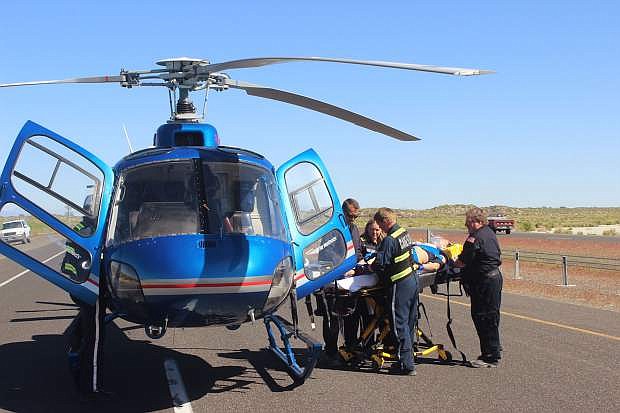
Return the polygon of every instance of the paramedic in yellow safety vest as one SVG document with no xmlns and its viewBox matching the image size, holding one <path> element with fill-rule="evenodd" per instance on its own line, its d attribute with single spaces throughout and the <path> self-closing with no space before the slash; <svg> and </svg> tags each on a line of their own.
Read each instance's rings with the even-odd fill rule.
<svg viewBox="0 0 620 413">
<path fill-rule="evenodd" d="M 374 214 L 374 219 L 386 235 L 379 247 L 372 269 L 378 274 L 381 280 L 388 289 L 388 300 L 392 314 L 392 324 L 398 348 L 398 356 L 399 362 L 392 366 L 391 373 L 405 375 L 416 375 L 413 352 L 413 336 L 416 332 L 417 311 L 419 294 L 417 277 L 411 255 L 411 250 L 414 245 L 406 229 L 402 228 L 396 223 L 397 219 L 396 214 L 389 208 L 381 208 Z"/>
<path fill-rule="evenodd" d="M 101 276 L 99 280 L 99 296 L 94 306 L 90 305 L 71 295 L 72 300 L 78 304 L 80 308 L 79 312 L 65 332 L 68 339 L 67 348 L 67 355 L 71 374 L 81 397 L 90 400 L 106 399 L 110 395 L 100 389 L 101 370 L 102 351 L 104 335 L 104 320 L 106 308 L 103 295 L 105 294 L 105 277 Z M 61 271 L 76 283 L 86 283 L 91 271 L 91 259 L 88 251 L 72 241 L 67 241 L 65 246 L 66 252 L 61 265 Z M 96 228 L 96 218 L 85 215 L 81 221 L 73 227 L 74 231 L 85 238 L 92 235 Z M 84 210 L 91 213 L 92 209 L 92 196 L 88 196 L 84 203 Z"/>
</svg>

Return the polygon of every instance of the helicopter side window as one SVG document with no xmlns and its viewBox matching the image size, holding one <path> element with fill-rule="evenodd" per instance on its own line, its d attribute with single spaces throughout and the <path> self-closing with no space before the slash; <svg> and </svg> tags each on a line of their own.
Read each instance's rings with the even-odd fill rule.
<svg viewBox="0 0 620 413">
<path fill-rule="evenodd" d="M 304 162 L 295 165 L 286 172 L 285 178 L 288 194 L 295 214 L 297 227 L 303 235 L 308 235 L 322 226 L 330 220 L 333 214 L 333 203 L 323 176 L 317 167 L 310 163 Z"/>
</svg>

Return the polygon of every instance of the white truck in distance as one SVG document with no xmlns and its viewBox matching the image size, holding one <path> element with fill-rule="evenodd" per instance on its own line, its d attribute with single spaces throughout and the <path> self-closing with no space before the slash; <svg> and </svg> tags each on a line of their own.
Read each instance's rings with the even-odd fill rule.
<svg viewBox="0 0 620 413">
<path fill-rule="evenodd" d="M 25 220 L 21 219 L 19 220 L 8 221 L 3 223 L 0 232 L 0 240 L 7 243 L 11 242 L 20 241 L 24 244 L 27 242 L 31 242 L 31 228 Z"/>
</svg>

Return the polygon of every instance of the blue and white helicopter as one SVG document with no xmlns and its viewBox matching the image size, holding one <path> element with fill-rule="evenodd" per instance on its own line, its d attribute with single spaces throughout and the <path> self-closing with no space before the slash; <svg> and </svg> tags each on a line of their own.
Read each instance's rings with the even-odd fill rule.
<svg viewBox="0 0 620 413">
<path fill-rule="evenodd" d="M 119 83 L 122 87 L 161 86 L 169 89 L 171 118 L 157 129 L 153 147 L 129 154 L 112 167 L 73 142 L 29 120 L 19 134 L 10 153 L 0 180 L 0 208 L 17 206 L 44 223 L 83 260 L 70 274 L 62 268 L 62 256 L 44 261 L 1 241 L 0 252 L 82 301 L 93 304 L 100 294 L 107 294 L 108 321 L 118 317 L 143 326 L 150 338 L 161 338 L 169 327 L 226 326 L 233 330 L 242 323 L 263 318 L 272 351 L 285 363 L 290 375 L 300 384 L 312 373 L 322 346 L 299 331 L 297 324 L 297 301 L 336 279 L 356 265 L 356 254 L 336 191 L 322 161 L 314 150 L 309 149 L 276 168 L 262 156 L 249 150 L 221 145 L 216 129 L 202 120 L 188 94 L 194 91 L 240 89 L 251 95 L 280 101 L 333 116 L 402 141 L 416 141 L 416 137 L 340 107 L 293 93 L 231 79 L 223 70 L 258 67 L 277 63 L 316 61 L 385 67 L 467 76 L 483 74 L 491 71 L 388 62 L 314 57 L 275 57 L 243 59 L 219 63 L 185 57 L 158 61 L 159 69 L 138 71 L 122 70 L 116 75 L 4 84 L 0 87 L 66 83 Z M 290 339 L 304 340 L 309 349 L 305 362 L 298 363 Z M 290 296 L 292 324 L 274 313 Z M 71 210 L 82 219 L 76 226 L 58 217 L 63 207 Z M 280 349 L 271 326 L 277 327 L 284 347 Z M 89 188 L 85 203 L 83 188 Z"/>
</svg>

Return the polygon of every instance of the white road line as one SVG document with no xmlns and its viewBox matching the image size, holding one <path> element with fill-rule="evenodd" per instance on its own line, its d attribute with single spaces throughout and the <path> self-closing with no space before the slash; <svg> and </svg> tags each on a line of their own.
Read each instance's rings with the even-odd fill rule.
<svg viewBox="0 0 620 413">
<path fill-rule="evenodd" d="M 1 283 L 0 284 L 0 288 L 6 285 L 25 274 L 31 271 L 29 270 L 25 270 L 20 273 Z M 54 255 L 43 261 L 42 262 L 42 263 L 46 263 L 64 253 L 66 252 L 64 251 L 60 251 L 60 252 Z"/>
<path fill-rule="evenodd" d="M 176 413 L 193 413 L 193 410 L 189 401 L 182 378 L 175 360 L 171 359 L 165 359 L 164 366 L 168 382 L 170 394 L 172 398 L 174 411 Z"/>
</svg>

